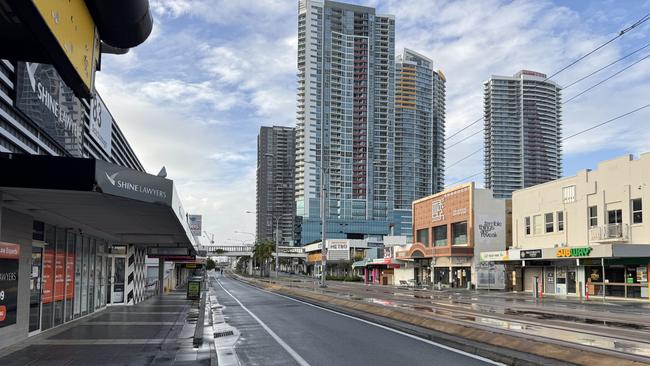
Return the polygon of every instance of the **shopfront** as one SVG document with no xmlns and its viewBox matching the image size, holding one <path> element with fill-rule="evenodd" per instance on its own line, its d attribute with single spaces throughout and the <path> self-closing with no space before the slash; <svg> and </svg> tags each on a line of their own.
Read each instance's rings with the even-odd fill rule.
<svg viewBox="0 0 650 366">
<path fill-rule="evenodd" d="M 650 266 L 650 245 L 642 244 L 604 244 L 591 246 L 510 250 L 508 255 L 501 262 L 523 272 L 524 290 L 532 292 L 535 288 L 539 288 L 545 294 L 550 295 L 573 296 L 585 296 L 588 292 L 589 296 L 611 297 L 637 299 L 648 299 L 649 288 L 648 273 Z M 483 253 L 482 258 L 491 257 L 489 252 Z"/>
<path fill-rule="evenodd" d="M 142 301 L 145 295 L 144 259 L 147 247 L 160 246 L 182 250 L 188 255 L 195 255 L 193 239 L 176 193 L 168 180 L 96 160 L 27 155 L 0 154 L 0 260 L 0 348 L 20 342 L 31 335 L 48 330 L 93 313 L 113 304 L 129 305 Z"/>
</svg>

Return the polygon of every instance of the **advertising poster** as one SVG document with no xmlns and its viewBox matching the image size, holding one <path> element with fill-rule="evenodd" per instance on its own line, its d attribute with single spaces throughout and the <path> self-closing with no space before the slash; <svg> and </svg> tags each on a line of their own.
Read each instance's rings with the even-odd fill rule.
<svg viewBox="0 0 650 366">
<path fill-rule="evenodd" d="M 42 298 L 42 303 L 44 304 L 52 302 L 55 299 L 53 298 L 54 292 L 54 251 L 51 249 L 45 249 L 43 256 L 43 275 Z"/>
<path fill-rule="evenodd" d="M 64 299 L 65 285 L 65 256 L 63 256 L 61 251 L 56 251 L 55 262 L 55 270 L 54 301 L 60 301 Z"/>
<path fill-rule="evenodd" d="M 15 244 L 0 242 L 0 328 L 17 323 L 16 322 L 17 303 L 18 281 L 19 253 L 20 246 Z"/>
<path fill-rule="evenodd" d="M 188 222 L 192 235 L 200 237 L 202 232 L 202 215 L 188 215 Z"/>
<path fill-rule="evenodd" d="M 66 271 L 65 279 L 66 283 L 66 299 L 73 299 L 74 295 L 74 289 L 75 267 L 75 258 L 74 254 L 67 254 Z"/>
</svg>

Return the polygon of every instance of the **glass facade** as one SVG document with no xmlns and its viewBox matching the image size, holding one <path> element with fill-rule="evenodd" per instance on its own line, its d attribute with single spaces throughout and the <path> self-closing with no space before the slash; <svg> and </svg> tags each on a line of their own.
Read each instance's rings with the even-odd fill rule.
<svg viewBox="0 0 650 366">
<path fill-rule="evenodd" d="M 106 292 L 105 258 L 101 254 L 106 252 L 106 242 L 92 237 L 79 235 L 75 230 L 57 227 L 36 221 L 33 227 L 32 263 L 30 281 L 30 317 L 29 332 L 46 330 L 90 313 L 106 305 L 105 290 Z"/>
</svg>

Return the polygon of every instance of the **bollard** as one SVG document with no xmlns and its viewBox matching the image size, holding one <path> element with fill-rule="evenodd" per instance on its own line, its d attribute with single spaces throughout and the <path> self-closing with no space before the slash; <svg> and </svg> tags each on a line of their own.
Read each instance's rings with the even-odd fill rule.
<svg viewBox="0 0 650 366">
<path fill-rule="evenodd" d="M 588 302 L 589 299 L 589 285 L 587 284 L 585 284 L 585 297 Z"/>
</svg>

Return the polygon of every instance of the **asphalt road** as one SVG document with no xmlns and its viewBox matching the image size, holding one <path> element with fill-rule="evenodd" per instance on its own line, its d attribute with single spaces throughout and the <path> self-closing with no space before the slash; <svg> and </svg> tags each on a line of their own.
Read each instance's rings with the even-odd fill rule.
<svg viewBox="0 0 650 366">
<path fill-rule="evenodd" d="M 435 343 L 285 297 L 273 294 L 229 278 L 219 276 L 216 281 L 211 281 L 211 293 L 215 293 L 220 304 L 224 306 L 223 313 L 228 324 L 236 328 L 241 333 L 235 349 L 241 365 L 420 365 L 485 365 L 498 364 L 485 359 L 437 345 Z"/>
</svg>

